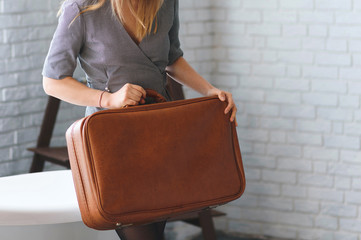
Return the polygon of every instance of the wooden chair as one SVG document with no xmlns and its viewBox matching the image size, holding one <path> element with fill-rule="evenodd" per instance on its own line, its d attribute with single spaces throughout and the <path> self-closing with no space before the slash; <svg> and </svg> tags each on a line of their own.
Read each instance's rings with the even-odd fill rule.
<svg viewBox="0 0 361 240">
<path fill-rule="evenodd" d="M 38 137 L 37 143 L 36 147 L 32 148 L 28 148 L 28 150 L 34 152 L 32 163 L 30 169 L 30 173 L 43 171 L 44 165 L 46 161 L 59 165 L 63 166 L 70 169 L 70 165 L 69 160 L 67 149 L 66 147 L 50 147 L 50 143 L 53 131 L 55 125 L 56 119 L 60 104 L 60 100 L 51 96 L 49 96 L 42 123 L 40 133 Z"/>
<path fill-rule="evenodd" d="M 43 171 L 45 162 L 50 162 L 64 167 L 70 169 L 70 166 L 68 154 L 66 146 L 64 147 L 51 147 L 50 143 L 54 128 L 59 107 L 61 102 L 59 99 L 49 96 L 42 123 L 41 128 L 36 147 L 27 149 L 35 153 L 34 154 L 30 170 L 30 173 Z M 201 227 L 203 236 L 205 240 L 216 240 L 216 234 L 212 217 L 223 216 L 226 214 L 213 210 L 206 210 L 198 213 L 197 212 L 180 216 L 168 220 L 171 221 L 182 221 L 196 226 Z M 181 84 L 178 83 L 168 78 L 168 87 L 167 89 L 173 100 L 179 100 L 184 99 L 184 96 Z"/>
</svg>

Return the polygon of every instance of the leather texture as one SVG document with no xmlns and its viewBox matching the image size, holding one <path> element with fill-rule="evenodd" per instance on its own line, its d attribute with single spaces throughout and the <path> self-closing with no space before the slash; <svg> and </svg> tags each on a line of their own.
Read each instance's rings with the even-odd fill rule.
<svg viewBox="0 0 361 240">
<path fill-rule="evenodd" d="M 137 225 L 164 220 L 173 216 L 224 204 L 240 197 L 245 190 L 245 178 L 235 124 L 229 121 L 230 114 L 224 115 L 226 104 L 215 97 L 199 98 L 137 106 L 114 110 L 100 111 L 77 121 L 67 130 L 66 136 L 72 172 L 79 205 L 83 221 L 89 227 L 99 230 L 113 229 L 131 224 Z"/>
</svg>

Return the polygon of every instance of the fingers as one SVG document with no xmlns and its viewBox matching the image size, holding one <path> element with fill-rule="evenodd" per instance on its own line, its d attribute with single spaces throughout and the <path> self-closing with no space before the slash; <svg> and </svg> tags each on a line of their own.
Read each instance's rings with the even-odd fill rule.
<svg viewBox="0 0 361 240">
<path fill-rule="evenodd" d="M 111 94 L 110 103 L 109 109 L 110 108 L 121 108 L 125 106 L 136 105 L 140 103 L 144 103 L 145 102 L 146 92 L 141 86 L 127 83 L 122 88 L 115 92 Z"/>
<path fill-rule="evenodd" d="M 221 101 L 226 101 L 226 93 L 222 91 L 220 91 L 220 94 L 219 92 L 218 96 Z"/>
<path fill-rule="evenodd" d="M 226 96 L 227 96 L 227 100 L 228 104 L 225 110 L 225 114 L 226 114 L 235 107 L 235 103 L 234 102 L 231 94 L 227 93 Z"/>
<path fill-rule="evenodd" d="M 128 85 L 134 90 L 138 91 L 145 100 L 146 97 L 146 93 L 145 89 L 138 85 L 131 84 L 127 84 L 124 86 Z"/>
<path fill-rule="evenodd" d="M 235 106 L 232 111 L 232 112 L 230 120 L 232 122 L 236 120 L 236 115 L 237 109 Z M 237 125 L 237 120 L 236 122 L 236 127 Z"/>
<path fill-rule="evenodd" d="M 127 83 L 128 84 L 125 84 L 121 90 L 122 90 L 123 94 L 123 104 L 128 105 L 138 105 L 139 103 L 143 103 L 145 102 L 146 92 L 141 86 Z"/>
<path fill-rule="evenodd" d="M 220 100 L 223 101 L 227 101 L 227 106 L 224 112 L 225 114 L 229 114 L 227 113 L 231 112 L 230 122 L 231 120 L 231 122 L 235 121 L 236 118 L 237 108 L 235 104 L 231 93 L 227 92 L 221 91 L 222 92 L 218 94 Z M 238 125 L 236 121 L 236 126 Z M 222 100 L 223 99 L 225 100 Z"/>
</svg>

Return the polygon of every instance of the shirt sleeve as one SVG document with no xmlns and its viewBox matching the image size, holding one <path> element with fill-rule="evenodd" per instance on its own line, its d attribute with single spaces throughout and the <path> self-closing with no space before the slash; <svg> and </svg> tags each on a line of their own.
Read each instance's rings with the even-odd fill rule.
<svg viewBox="0 0 361 240">
<path fill-rule="evenodd" d="M 84 29 L 82 15 L 78 16 L 80 11 L 77 3 L 70 1 L 65 1 L 62 6 L 62 12 L 59 18 L 57 27 L 50 45 L 49 51 L 44 63 L 42 74 L 43 76 L 55 79 L 62 79 L 66 77 L 72 76 L 77 65 L 77 58 L 83 44 Z"/>
<path fill-rule="evenodd" d="M 183 56 L 183 52 L 181 48 L 180 49 L 179 32 L 179 0 L 175 0 L 174 18 L 173 25 L 170 31 L 169 30 L 170 48 L 168 59 L 168 65 L 172 65 L 179 57 Z"/>
</svg>

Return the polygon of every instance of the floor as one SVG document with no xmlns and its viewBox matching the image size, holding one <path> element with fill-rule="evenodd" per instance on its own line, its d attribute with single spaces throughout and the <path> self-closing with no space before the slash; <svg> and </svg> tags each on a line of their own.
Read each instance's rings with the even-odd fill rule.
<svg viewBox="0 0 361 240">
<path fill-rule="evenodd" d="M 204 240 L 202 236 L 200 228 L 196 227 L 193 226 L 189 224 L 185 224 L 180 222 L 175 222 L 177 223 L 171 223 L 167 224 L 165 234 L 165 239 L 168 240 Z M 241 234 L 224 233 L 223 231 L 217 230 L 217 240 L 282 240 L 280 239 L 270 238 L 266 238 L 262 236 L 252 236 Z"/>
<path fill-rule="evenodd" d="M 223 233 L 225 232 L 217 231 L 217 240 L 263 240 L 266 238 L 245 237 L 247 236 L 237 236 L 229 234 Z M 194 237 L 189 240 L 203 240 L 202 236 L 200 235 L 198 235 Z"/>
</svg>

